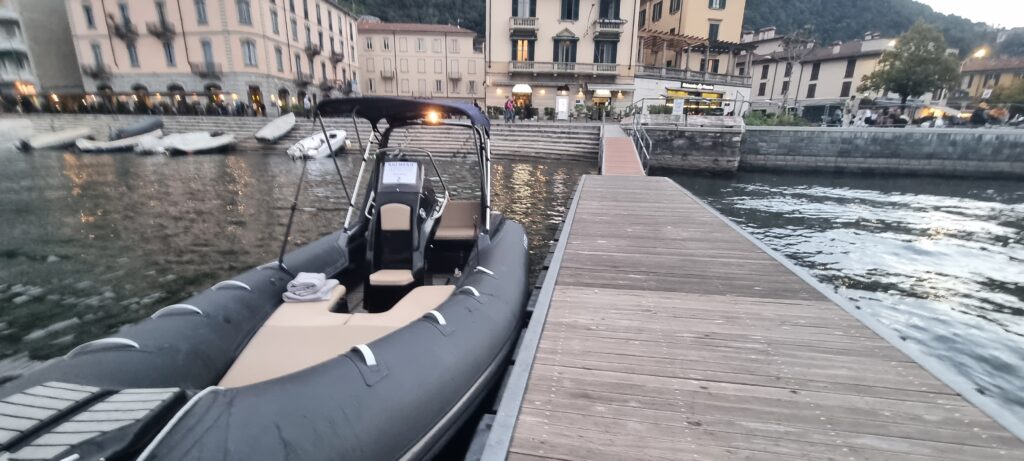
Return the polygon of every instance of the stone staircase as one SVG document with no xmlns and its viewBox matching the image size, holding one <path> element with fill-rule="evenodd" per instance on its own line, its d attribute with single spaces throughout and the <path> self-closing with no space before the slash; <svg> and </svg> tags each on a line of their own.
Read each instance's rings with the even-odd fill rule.
<svg viewBox="0 0 1024 461">
<path fill-rule="evenodd" d="M 499 123 L 492 126 L 491 141 L 493 158 L 499 159 L 579 161 L 593 163 L 597 162 L 600 140 L 599 125 L 558 123 L 527 123 L 505 124 Z M 221 131 L 235 135 L 239 142 L 236 150 L 243 151 L 254 149 L 280 148 L 282 151 L 295 142 L 319 130 L 310 120 L 301 119 L 290 133 L 273 147 L 259 144 L 253 137 L 254 133 L 268 122 L 271 118 L 239 117 L 165 116 L 164 121 L 166 134 L 194 131 Z M 438 155 L 471 154 L 473 144 L 470 130 L 453 127 L 410 127 L 398 131 L 392 136 L 391 145 L 404 145 L 427 149 Z M 82 127 L 95 128 L 98 139 L 104 139 L 111 128 L 132 124 L 145 116 L 127 115 L 61 114 L 34 114 L 19 116 L 31 121 L 36 132 Z M 328 129 L 345 129 L 353 145 L 357 146 L 355 126 L 350 118 L 328 119 Z M 359 131 L 365 143 L 371 133 L 370 124 L 360 121 Z"/>
</svg>

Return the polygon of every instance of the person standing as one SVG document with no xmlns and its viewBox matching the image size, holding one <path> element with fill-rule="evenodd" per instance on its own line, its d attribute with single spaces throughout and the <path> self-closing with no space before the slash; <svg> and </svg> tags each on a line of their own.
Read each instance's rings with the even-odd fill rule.
<svg viewBox="0 0 1024 461">
<path fill-rule="evenodd" d="M 848 127 L 852 126 L 853 119 L 859 108 L 859 103 L 856 99 L 856 95 L 851 95 L 849 99 L 845 102 L 844 107 L 844 111 L 842 125 L 844 127 Z"/>
<path fill-rule="evenodd" d="M 507 96 L 504 106 L 505 112 L 505 123 L 511 122 L 509 121 L 514 122 L 514 110 L 515 106 L 512 100 L 511 96 Z"/>
<path fill-rule="evenodd" d="M 307 119 L 312 119 L 312 114 L 313 100 L 311 94 L 307 93 L 303 100 L 303 106 L 305 114 Z"/>
</svg>

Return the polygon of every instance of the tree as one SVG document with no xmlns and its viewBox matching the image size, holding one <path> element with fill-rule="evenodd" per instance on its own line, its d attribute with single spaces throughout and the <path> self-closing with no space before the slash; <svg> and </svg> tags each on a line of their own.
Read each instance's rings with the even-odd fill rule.
<svg viewBox="0 0 1024 461">
<path fill-rule="evenodd" d="M 1003 41 L 998 44 L 998 54 L 1005 56 L 1024 57 L 1024 32 L 1017 31 L 1019 32 L 1010 33 Z"/>
<path fill-rule="evenodd" d="M 992 95 L 991 100 L 997 103 L 1024 105 L 1024 80 L 1020 79 L 1016 79 L 1014 82 L 1007 86 L 1000 86 L 995 88 Z"/>
<path fill-rule="evenodd" d="M 947 54 L 947 47 L 944 37 L 938 29 L 919 20 L 910 30 L 899 37 L 893 50 L 886 51 L 879 60 L 878 69 L 865 77 L 864 82 L 859 86 L 858 91 L 887 91 L 900 95 L 902 105 L 911 97 L 919 97 L 927 92 L 955 86 L 959 76 L 959 61 L 954 57 Z"/>
</svg>

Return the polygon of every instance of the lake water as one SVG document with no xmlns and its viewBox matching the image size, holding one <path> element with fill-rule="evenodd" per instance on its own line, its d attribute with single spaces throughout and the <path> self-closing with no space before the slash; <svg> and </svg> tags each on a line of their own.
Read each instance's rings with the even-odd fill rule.
<svg viewBox="0 0 1024 461">
<path fill-rule="evenodd" d="M 0 150 L 0 380 L 66 352 L 77 344 L 111 334 L 120 326 L 137 321 L 161 307 L 179 301 L 220 281 L 277 257 L 301 167 L 278 150 L 192 157 L 137 156 L 132 154 L 85 155 L 48 151 L 26 154 Z M 525 226 L 530 239 L 532 279 L 538 271 L 580 175 L 592 172 L 591 164 L 545 162 L 495 161 L 493 165 L 493 207 Z M 331 160 L 310 161 L 290 246 L 301 245 L 341 227 L 347 203 Z M 454 194 L 479 193 L 473 161 L 466 159 L 441 161 L 439 166 Z M 358 157 L 345 155 L 338 160 L 350 188 L 358 168 Z"/>
<path fill-rule="evenodd" d="M 924 353 L 938 359 L 972 382 L 979 391 L 996 399 L 1024 422 L 1024 251 L 1024 182 L 900 177 L 877 178 L 742 173 L 732 178 L 681 175 L 674 178 L 770 247 L 779 252 L 875 318 Z"/>
</svg>

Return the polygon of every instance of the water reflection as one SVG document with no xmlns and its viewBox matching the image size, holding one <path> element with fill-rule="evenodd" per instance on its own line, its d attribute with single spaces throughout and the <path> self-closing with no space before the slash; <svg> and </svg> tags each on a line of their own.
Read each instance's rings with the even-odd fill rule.
<svg viewBox="0 0 1024 461">
<path fill-rule="evenodd" d="M 48 152 L 26 155 L 3 150 L 0 159 L 0 269 L 0 378 L 65 352 L 76 344 L 110 334 L 122 325 L 139 320 L 162 306 L 183 299 L 219 281 L 273 258 L 279 249 L 301 166 L 277 151 L 173 158 L 126 155 L 82 155 Z M 493 169 L 493 207 L 525 225 L 530 236 L 532 273 L 536 274 L 579 175 L 590 172 L 590 165 L 575 163 L 532 163 L 496 160 Z M 310 162 L 290 245 L 302 245 L 341 227 L 348 203 L 331 160 Z M 479 195 L 478 177 L 472 159 L 438 161 L 440 170 L 461 196 Z M 337 159 L 350 188 L 358 171 L 358 157 L 348 156 Z"/>
<path fill-rule="evenodd" d="M 732 179 L 686 176 L 674 178 L 771 247 L 780 252 L 887 325 L 921 351 L 943 361 L 976 385 L 980 391 L 1000 401 L 1024 420 L 1024 397 L 1019 390 L 1024 371 L 1024 233 L 1024 183 L 1011 181 L 899 178 L 832 177 L 743 173 Z"/>
</svg>

